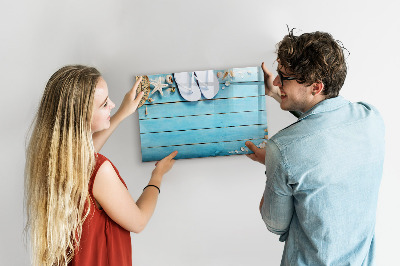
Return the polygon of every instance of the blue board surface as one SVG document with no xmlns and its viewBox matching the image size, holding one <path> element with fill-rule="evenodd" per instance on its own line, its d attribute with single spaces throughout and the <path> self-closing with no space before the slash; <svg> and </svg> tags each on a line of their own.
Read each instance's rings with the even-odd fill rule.
<svg viewBox="0 0 400 266">
<path fill-rule="evenodd" d="M 211 99 L 207 99 L 203 96 L 197 101 L 187 101 L 179 93 L 178 86 L 173 78 L 168 84 L 165 79 L 173 77 L 172 73 L 168 74 L 148 75 L 149 81 L 155 81 L 161 78 L 166 87 L 162 89 L 163 95 L 157 91 L 149 95 L 149 99 L 138 109 L 141 141 L 142 161 L 158 161 L 174 151 L 178 151 L 177 159 L 222 156 L 251 153 L 245 145 L 245 141 L 250 140 L 261 147 L 265 144 L 268 135 L 266 115 L 266 108 L 264 91 L 263 74 L 260 67 L 249 67 L 247 68 L 236 68 L 225 70 L 214 70 L 215 76 L 218 76 L 219 88 L 218 93 Z M 154 85 L 150 85 L 150 92 L 154 89 Z"/>
</svg>

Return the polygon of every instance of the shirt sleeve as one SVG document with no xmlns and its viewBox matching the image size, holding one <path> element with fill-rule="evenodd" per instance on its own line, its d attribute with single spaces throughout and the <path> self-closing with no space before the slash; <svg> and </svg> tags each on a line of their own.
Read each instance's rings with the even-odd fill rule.
<svg viewBox="0 0 400 266">
<path fill-rule="evenodd" d="M 285 241 L 287 237 L 287 234 L 294 210 L 292 189 L 288 182 L 288 172 L 286 163 L 279 149 L 273 140 L 268 140 L 266 147 L 266 173 L 267 179 L 264 194 L 264 201 L 261 207 L 261 216 L 269 231 L 276 234 L 281 235 L 280 241 Z"/>
</svg>

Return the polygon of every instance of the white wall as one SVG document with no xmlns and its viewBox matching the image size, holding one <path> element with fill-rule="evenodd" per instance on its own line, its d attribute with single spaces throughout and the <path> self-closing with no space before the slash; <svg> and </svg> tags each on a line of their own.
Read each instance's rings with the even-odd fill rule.
<svg viewBox="0 0 400 266">
<path fill-rule="evenodd" d="M 275 44 L 287 33 L 286 25 L 300 29 L 299 33 L 318 30 L 330 32 L 350 50 L 348 77 L 341 94 L 353 101 L 367 101 L 379 108 L 385 120 L 387 129 L 386 137 L 387 147 L 384 175 L 381 187 L 376 230 L 380 265 L 393 265 L 398 256 L 398 224 L 400 201 L 396 195 L 399 185 L 399 130 L 396 104 L 399 96 L 399 37 L 400 23 L 397 1 L 388 0 L 374 1 L 256 1 L 213 0 L 191 1 L 82 1 L 47 1 L 43 0 L 29 1 L 14 0 L 0 2 L 0 61 L 2 121 L 1 125 L 0 234 L 0 260 L 2 265 L 29 265 L 29 257 L 22 233 L 24 223 L 23 204 L 23 178 L 25 138 L 46 82 L 52 73 L 63 65 L 75 63 L 94 65 L 102 72 L 109 86 L 111 98 L 119 104 L 126 91 L 132 86 L 134 75 L 235 67 L 256 66 L 263 61 L 273 69 Z M 147 228 L 139 235 L 133 235 L 133 265 L 278 265 L 283 248 L 276 235 L 268 232 L 258 213 L 258 204 L 264 188 L 264 168 L 242 156 L 181 160 L 176 163 L 173 170 L 165 177 L 157 209 Z M 131 118 L 124 122 L 102 150 L 118 167 L 133 196 L 137 198 L 148 180 L 154 163 L 141 163 L 138 117 L 135 113 Z M 274 102 L 268 101 L 268 124 L 271 135 L 294 121 L 290 114 L 282 112 Z"/>
</svg>

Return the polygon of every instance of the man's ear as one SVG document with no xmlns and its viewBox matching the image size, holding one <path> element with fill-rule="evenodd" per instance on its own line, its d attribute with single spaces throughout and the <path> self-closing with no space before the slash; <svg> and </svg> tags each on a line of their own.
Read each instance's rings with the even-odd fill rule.
<svg viewBox="0 0 400 266">
<path fill-rule="evenodd" d="M 321 93 L 322 93 L 324 86 L 325 85 L 321 82 L 316 82 L 312 84 L 312 95 L 317 95 Z"/>
</svg>

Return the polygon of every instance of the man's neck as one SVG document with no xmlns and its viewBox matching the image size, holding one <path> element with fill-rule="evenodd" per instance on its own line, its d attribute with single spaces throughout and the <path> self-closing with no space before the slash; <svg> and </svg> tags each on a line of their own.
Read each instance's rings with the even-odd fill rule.
<svg viewBox="0 0 400 266">
<path fill-rule="evenodd" d="M 305 109 L 306 110 L 299 110 L 304 113 L 308 111 L 314 107 L 316 105 L 325 100 L 326 100 L 326 96 L 324 95 L 319 94 L 314 96 L 313 97 L 313 98 L 309 103 Z"/>
</svg>

